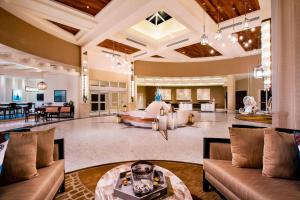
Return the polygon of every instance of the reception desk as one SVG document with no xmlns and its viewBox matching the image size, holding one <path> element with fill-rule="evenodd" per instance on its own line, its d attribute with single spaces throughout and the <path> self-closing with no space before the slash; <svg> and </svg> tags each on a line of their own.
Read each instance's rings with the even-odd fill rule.
<svg viewBox="0 0 300 200">
<path fill-rule="evenodd" d="M 214 112 L 215 110 L 215 103 L 214 102 L 212 103 L 205 103 L 201 104 L 201 111 L 208 112 Z"/>
</svg>

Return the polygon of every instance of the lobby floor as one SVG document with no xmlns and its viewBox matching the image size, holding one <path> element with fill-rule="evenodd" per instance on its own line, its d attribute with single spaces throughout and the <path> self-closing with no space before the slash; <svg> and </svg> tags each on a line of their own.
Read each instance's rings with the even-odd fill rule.
<svg viewBox="0 0 300 200">
<path fill-rule="evenodd" d="M 202 164 L 202 147 L 203 137 L 229 137 L 228 128 L 232 123 L 245 124 L 251 124 L 262 125 L 257 123 L 236 120 L 233 114 L 217 113 L 199 113 L 196 118 L 197 122 L 193 126 L 189 126 L 168 131 L 168 140 L 159 132 L 148 129 L 129 127 L 123 124 L 118 124 L 116 117 L 112 116 L 102 117 L 95 117 L 75 120 L 51 124 L 34 128 L 33 130 L 43 129 L 53 127 L 57 127 L 56 138 L 64 138 L 65 142 L 65 167 L 67 172 L 98 165 L 117 162 L 143 159 L 150 160 L 167 160 L 178 161 Z"/>
</svg>

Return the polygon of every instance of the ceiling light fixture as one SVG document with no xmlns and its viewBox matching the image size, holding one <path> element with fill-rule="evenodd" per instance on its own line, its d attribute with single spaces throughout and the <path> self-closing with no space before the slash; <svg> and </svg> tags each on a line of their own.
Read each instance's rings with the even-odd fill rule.
<svg viewBox="0 0 300 200">
<path fill-rule="evenodd" d="M 210 54 L 214 54 L 215 51 L 212 49 L 210 52 Z"/>
<path fill-rule="evenodd" d="M 250 20 L 248 19 L 246 14 L 247 14 L 246 10 L 247 12 L 246 0 L 244 0 L 244 4 L 245 16 L 243 24 L 243 29 L 246 30 L 250 28 Z"/>
<path fill-rule="evenodd" d="M 252 27 L 251 30 L 253 32 L 256 30 L 255 27 Z"/>
<path fill-rule="evenodd" d="M 235 44 L 238 40 L 238 36 L 236 32 L 235 34 L 235 28 L 234 17 L 233 19 L 233 27 L 232 25 L 233 29 L 233 32 L 230 36 L 229 38 L 231 42 L 231 43 Z"/>
<path fill-rule="evenodd" d="M 38 83 L 37 86 L 39 90 L 46 90 L 48 88 L 47 84 L 43 81 L 42 81 Z"/>
<path fill-rule="evenodd" d="M 203 45 L 207 45 L 208 43 L 208 37 L 205 32 L 205 10 L 203 7 L 203 33 L 200 39 L 200 44 Z M 203 4 L 204 6 L 206 5 L 204 4 Z"/>
<path fill-rule="evenodd" d="M 245 38 L 241 35 L 240 37 L 239 35 L 239 39 L 242 40 Z"/>
<path fill-rule="evenodd" d="M 220 14 L 219 7 L 217 8 L 218 10 L 218 29 L 216 33 L 215 39 L 218 41 L 222 39 L 222 32 L 219 26 L 220 22 Z"/>
</svg>

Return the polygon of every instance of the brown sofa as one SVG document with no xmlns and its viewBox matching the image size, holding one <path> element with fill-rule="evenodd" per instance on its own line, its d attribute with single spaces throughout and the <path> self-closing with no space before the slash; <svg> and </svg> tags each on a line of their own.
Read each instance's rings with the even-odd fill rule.
<svg viewBox="0 0 300 200">
<path fill-rule="evenodd" d="M 64 192 L 64 182 L 65 178 L 64 161 L 64 139 L 59 139 L 54 141 L 55 145 L 54 154 L 54 158 L 55 162 L 51 166 L 38 169 L 38 176 L 29 180 L 19 182 L 0 187 L 0 200 L 51 200 L 55 197 L 58 192 Z"/>
<path fill-rule="evenodd" d="M 283 200 L 281 199 L 292 200 L 300 199 L 300 180 L 292 180 L 276 178 L 269 178 L 262 175 L 262 169 L 238 168 L 232 166 L 231 159 L 230 139 L 212 138 L 204 138 L 204 144 L 203 149 L 204 154 L 203 175 L 203 190 L 208 192 L 211 189 L 215 190 L 218 194 L 225 199 L 232 200 L 242 199 L 243 200 Z M 279 130 L 283 132 L 283 129 Z"/>
</svg>

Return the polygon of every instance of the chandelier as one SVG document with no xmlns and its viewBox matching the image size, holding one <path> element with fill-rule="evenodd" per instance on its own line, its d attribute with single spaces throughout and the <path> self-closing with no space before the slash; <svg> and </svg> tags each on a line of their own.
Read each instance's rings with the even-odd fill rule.
<svg viewBox="0 0 300 200">
<path fill-rule="evenodd" d="M 245 16 L 243 24 L 243 29 L 246 30 L 250 28 L 250 21 L 247 17 L 247 9 L 246 0 L 244 0 L 244 6 L 245 12 Z"/>
<path fill-rule="evenodd" d="M 215 39 L 218 41 L 222 39 L 222 32 L 219 26 L 220 22 L 220 18 L 219 7 L 218 8 L 218 29 L 215 36 Z"/>
<path fill-rule="evenodd" d="M 120 71 L 129 72 L 131 72 L 132 64 L 132 63 L 128 57 L 128 56 L 125 52 L 123 56 L 117 53 L 115 53 L 115 43 L 113 40 L 113 52 L 111 53 L 112 52 L 103 51 L 108 58 L 110 58 L 110 59 L 112 63 L 112 69 L 116 69 Z M 126 49 L 125 50 L 126 52 Z"/>
<path fill-rule="evenodd" d="M 200 39 L 200 44 L 203 45 L 207 45 L 208 43 L 208 37 L 205 32 L 205 12 L 203 8 L 203 33 Z"/>
<path fill-rule="evenodd" d="M 42 81 L 38 83 L 37 86 L 39 90 L 46 90 L 48 88 L 47 84 L 43 81 Z"/>
<path fill-rule="evenodd" d="M 233 33 L 229 35 L 230 42 L 234 44 L 238 41 L 238 36 L 236 32 L 235 34 L 235 28 L 234 17 L 233 19 L 233 24 L 232 25 L 233 29 Z"/>
</svg>

